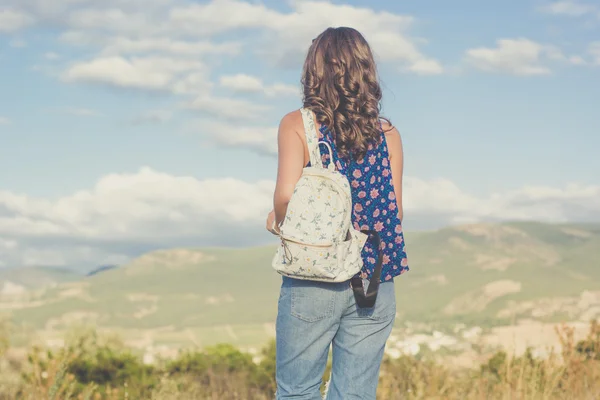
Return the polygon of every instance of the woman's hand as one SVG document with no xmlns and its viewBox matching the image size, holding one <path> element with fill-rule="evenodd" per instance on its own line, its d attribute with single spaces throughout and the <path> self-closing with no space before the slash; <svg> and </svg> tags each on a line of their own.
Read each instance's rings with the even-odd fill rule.
<svg viewBox="0 0 600 400">
<path fill-rule="evenodd" d="M 280 232 L 278 230 L 276 224 L 276 219 L 274 210 L 272 210 L 268 215 L 266 223 L 266 229 L 270 232 L 275 235 L 279 235 Z"/>
</svg>

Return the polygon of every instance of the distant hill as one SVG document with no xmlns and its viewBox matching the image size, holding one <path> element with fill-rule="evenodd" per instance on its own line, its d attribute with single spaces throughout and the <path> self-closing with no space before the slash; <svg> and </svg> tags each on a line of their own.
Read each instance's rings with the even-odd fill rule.
<svg viewBox="0 0 600 400">
<path fill-rule="evenodd" d="M 397 327 L 415 332 L 419 329 L 454 332 L 459 325 L 487 330 L 522 319 L 539 321 L 584 320 L 600 315 L 600 225 L 553 225 L 537 223 L 505 223 L 456 226 L 429 232 L 406 232 L 406 243 L 411 271 L 397 279 L 396 286 L 398 304 Z M 201 345 L 222 341 L 248 346 L 257 345 L 273 334 L 280 278 L 269 266 L 275 246 L 239 249 L 165 249 L 146 254 L 119 268 L 111 268 L 83 279 L 70 281 L 49 289 L 11 310 L 14 322 L 43 331 L 50 336 L 76 322 L 90 322 L 102 327 L 113 328 L 141 346 L 175 345 L 182 342 Z"/>
<path fill-rule="evenodd" d="M 85 275 L 88 276 L 93 276 L 119 267 L 116 265 L 104 265 L 94 269 Z"/>
<path fill-rule="evenodd" d="M 60 283 L 73 281 L 81 279 L 82 275 L 67 269 L 47 267 L 21 267 L 17 268 L 0 269 L 0 288 L 7 282 L 13 285 L 18 285 L 28 289 L 37 289 L 48 286 L 56 285 Z"/>
</svg>

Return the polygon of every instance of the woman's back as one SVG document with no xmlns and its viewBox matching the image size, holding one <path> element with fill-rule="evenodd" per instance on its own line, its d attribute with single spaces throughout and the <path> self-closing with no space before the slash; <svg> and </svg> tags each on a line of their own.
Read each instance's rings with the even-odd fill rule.
<svg viewBox="0 0 600 400">
<path fill-rule="evenodd" d="M 397 130 L 386 123 L 387 127 L 381 126 L 379 143 L 368 147 L 365 155 L 360 160 L 346 159 L 340 156 L 333 133 L 324 125 L 317 124 L 319 140 L 328 143 L 332 149 L 336 169 L 347 176 L 350 183 L 352 193 L 353 219 L 354 228 L 358 230 L 376 230 L 382 239 L 383 263 L 381 275 L 381 281 L 391 280 L 409 269 L 406 254 L 401 219 L 402 212 L 398 200 L 401 196 L 401 188 L 395 187 L 401 184 L 401 178 L 396 185 L 393 178 L 402 174 L 401 163 L 397 163 L 400 168 L 393 171 L 394 166 L 391 161 L 391 154 L 396 153 L 396 158 L 402 158 L 399 136 Z M 310 160 L 300 112 L 294 111 L 285 117 L 287 123 L 293 126 L 297 137 L 296 144 L 297 148 L 296 155 L 304 153 L 304 166 L 310 166 Z M 376 260 L 371 242 L 367 242 L 363 251 L 364 266 L 361 272 L 363 278 L 370 279 L 375 266 Z M 322 144 L 321 149 L 324 167 L 330 164 L 329 155 Z M 388 141 L 396 147 L 389 148 Z"/>
</svg>

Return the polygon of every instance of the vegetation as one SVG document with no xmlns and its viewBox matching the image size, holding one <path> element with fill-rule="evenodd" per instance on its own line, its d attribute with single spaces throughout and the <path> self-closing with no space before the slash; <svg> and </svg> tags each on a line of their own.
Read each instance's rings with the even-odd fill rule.
<svg viewBox="0 0 600 400">
<path fill-rule="evenodd" d="M 275 390 L 274 365 L 275 350 L 274 342 L 265 347 L 259 361 L 229 345 L 222 344 L 199 351 L 184 351 L 174 360 L 161 360 L 153 365 L 147 365 L 114 337 L 100 337 L 95 331 L 77 332 L 68 339 L 68 345 L 58 351 L 44 350 L 33 345 L 24 359 L 17 359 L 8 352 L 0 352 L 0 399 L 50 399 L 54 400 L 89 399 L 107 400 L 136 399 L 226 399 L 253 400 L 272 399 Z M 575 343 L 572 330 L 564 326 L 557 330 L 563 349 L 543 359 L 535 358 L 531 351 L 517 357 L 501 352 L 494 354 L 478 369 L 471 370 L 450 368 L 429 360 L 404 356 L 398 359 L 385 359 L 382 367 L 378 397 L 382 399 L 588 399 L 600 397 L 600 325 L 593 321 L 588 336 L 583 340 Z M 7 344 L 5 330 L 0 342 Z"/>
<path fill-rule="evenodd" d="M 38 287 L 48 280 L 57 280 L 58 285 L 11 296 L 0 296 L 0 308 L 9 312 L 14 323 L 33 332 L 43 331 L 59 339 L 72 323 L 93 323 L 100 327 L 118 331 L 123 338 L 130 341 L 149 334 L 156 345 L 171 344 L 185 348 L 201 342 L 203 346 L 225 341 L 241 348 L 262 347 L 275 317 L 281 277 L 270 268 L 274 246 L 251 248 L 221 249 L 164 249 L 145 254 L 125 265 L 90 276 L 72 279 L 55 271 L 27 268 L 11 270 L 0 274 L 0 288 L 3 281 L 26 286 L 39 278 Z M 402 329 L 406 322 L 425 324 L 436 330 L 449 331 L 458 323 L 485 328 L 509 324 L 523 318 L 552 323 L 565 320 L 588 320 L 593 317 L 576 307 L 582 294 L 600 289 L 600 225 L 556 225 L 532 223 L 506 223 L 451 227 L 429 232 L 407 232 L 406 239 L 411 271 L 396 281 L 397 303 L 409 306 L 398 307 L 397 329 Z"/>
<path fill-rule="evenodd" d="M 7 312 L 16 329 L 9 333 L 9 325 L 0 320 L 0 400 L 26 399 L 88 399 L 99 400 L 144 399 L 214 399 L 251 400 L 273 399 L 275 388 L 275 349 L 272 341 L 258 354 L 254 351 L 273 335 L 280 278 L 269 266 L 274 250 L 272 246 L 244 249 L 165 249 L 146 254 L 121 267 L 104 270 L 90 276 L 58 270 L 27 268 L 0 271 L 0 309 Z M 493 335 L 493 327 L 510 325 L 523 320 L 536 321 L 523 337 L 533 338 L 542 322 L 587 321 L 595 316 L 600 305 L 600 224 L 554 225 L 531 223 L 509 223 L 460 226 L 429 232 L 409 232 L 406 237 L 412 271 L 397 281 L 398 322 L 394 334 L 398 337 L 438 331 L 459 339 L 472 328 Z M 434 352 L 424 345 L 417 357 L 386 358 L 382 366 L 378 396 L 382 399 L 600 399 L 600 326 L 592 322 L 588 337 L 576 342 L 573 330 L 564 327 L 557 331 L 562 349 L 540 359 L 532 350 L 516 357 L 504 352 L 482 355 L 483 365 L 465 370 L 439 361 L 443 352 L 461 351 L 463 343 Z M 188 349 L 166 359 L 150 360 L 142 358 L 140 349 L 148 348 Z M 44 343 L 58 343 L 66 334 L 65 345 L 58 351 L 30 344 L 32 337 L 40 337 Z M 99 329 L 68 333 L 74 324 L 88 323 Z M 483 342 L 466 342 L 475 352 L 486 347 Z M 395 339 L 389 341 L 391 351 L 402 348 Z M 97 333 L 111 331 L 115 337 Z M 189 348 L 202 343 L 202 350 Z"/>
</svg>

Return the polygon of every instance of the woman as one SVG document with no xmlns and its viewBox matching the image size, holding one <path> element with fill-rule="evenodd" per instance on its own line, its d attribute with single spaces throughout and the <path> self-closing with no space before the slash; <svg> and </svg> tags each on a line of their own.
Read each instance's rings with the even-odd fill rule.
<svg viewBox="0 0 600 400">
<path fill-rule="evenodd" d="M 352 28 L 327 28 L 313 41 L 304 64 L 302 80 L 304 97 L 303 107 L 314 112 L 320 140 L 332 146 L 333 160 L 323 157 L 324 166 L 333 161 L 338 170 L 346 174 L 351 184 L 353 203 L 353 224 L 356 229 L 377 230 L 382 240 L 383 266 L 377 300 L 374 308 L 358 308 L 349 282 L 327 283 L 283 277 L 276 324 L 277 350 L 276 363 L 277 399 L 321 399 L 319 389 L 327 362 L 330 344 L 332 348 L 332 372 L 327 395 L 329 400 L 375 399 L 379 373 L 385 345 L 394 324 L 396 309 L 394 278 L 408 270 L 402 230 L 402 192 L 403 150 L 399 133 L 387 120 L 381 121 L 379 114 L 381 95 L 375 64 L 370 47 L 361 34 Z M 283 221 L 296 184 L 310 160 L 301 113 L 297 110 L 284 116 L 280 124 L 278 136 L 278 171 L 274 199 L 274 209 L 267 218 L 267 229 L 276 234 L 272 229 Z M 374 251 L 368 241 L 362 253 L 364 264 L 361 274 L 366 289 L 375 265 Z"/>
</svg>

